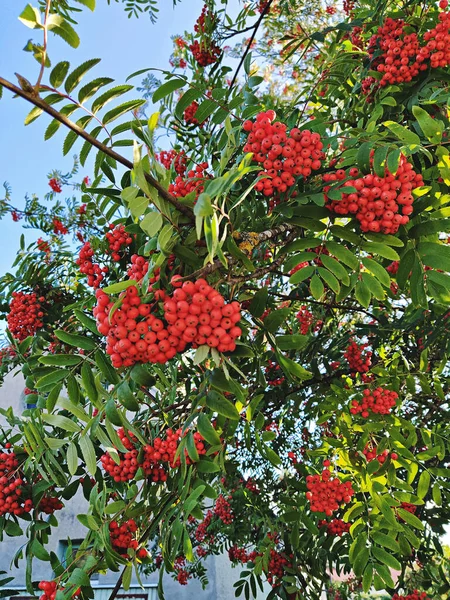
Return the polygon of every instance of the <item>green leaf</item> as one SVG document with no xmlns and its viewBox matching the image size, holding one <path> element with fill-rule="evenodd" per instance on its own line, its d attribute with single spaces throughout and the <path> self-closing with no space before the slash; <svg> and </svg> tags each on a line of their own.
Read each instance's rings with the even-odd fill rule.
<svg viewBox="0 0 450 600">
<path fill-rule="evenodd" d="M 372 585 L 373 577 L 373 567 L 371 563 L 368 563 L 365 568 L 364 571 L 362 580 L 363 592 L 368 593 Z"/>
<path fill-rule="evenodd" d="M 85 74 L 92 68 L 99 63 L 101 59 L 91 59 L 86 61 L 72 71 L 68 76 L 66 80 L 64 85 L 65 91 L 69 94 L 76 88 Z"/>
<path fill-rule="evenodd" d="M 404 521 L 413 527 L 417 529 L 422 530 L 424 529 L 424 525 L 420 520 L 420 519 L 411 513 L 402 508 L 398 508 L 395 510 L 397 510 L 399 517 L 401 517 L 403 521 Z"/>
<path fill-rule="evenodd" d="M 78 466 L 78 455 L 76 445 L 71 441 L 68 446 L 66 455 L 67 459 L 67 464 L 69 472 L 72 477 L 76 473 Z"/>
<path fill-rule="evenodd" d="M 401 565 L 399 561 L 393 556 L 384 550 L 384 549 L 377 546 L 372 546 L 372 552 L 375 557 L 383 564 L 397 571 L 401 571 Z"/>
<path fill-rule="evenodd" d="M 291 335 L 282 335 L 276 336 L 275 340 L 278 348 L 283 351 L 292 350 L 300 350 L 308 344 L 309 338 L 307 335 L 293 334 Z"/>
<path fill-rule="evenodd" d="M 73 366 L 79 364 L 83 358 L 82 356 L 65 354 L 60 355 L 53 355 L 43 356 L 39 358 L 39 362 L 45 365 L 56 366 Z"/>
<path fill-rule="evenodd" d="M 198 107 L 194 116 L 200 122 L 198 123 L 203 123 L 217 109 L 218 105 L 216 101 L 210 99 L 206 99 Z"/>
<path fill-rule="evenodd" d="M 441 142 L 444 125 L 442 121 L 438 119 L 434 119 L 423 109 L 419 106 L 416 105 L 412 107 L 412 111 L 418 122 L 422 131 L 427 139 L 433 144 L 437 144 Z"/>
<path fill-rule="evenodd" d="M 107 103 L 121 96 L 134 88 L 132 85 L 119 85 L 109 89 L 95 99 L 92 104 L 91 110 L 94 114 L 104 107 Z"/>
<path fill-rule="evenodd" d="M 391 286 L 390 285 L 390 278 L 389 274 L 384 267 L 374 260 L 370 258 L 364 257 L 360 259 L 365 268 L 369 270 L 377 279 L 381 284 L 387 287 Z"/>
<path fill-rule="evenodd" d="M 40 560 L 44 561 L 48 561 L 50 560 L 50 556 L 48 552 L 40 542 L 39 542 L 36 538 L 32 540 L 30 548 L 33 555 Z"/>
<path fill-rule="evenodd" d="M 162 84 L 153 94 L 152 99 L 153 103 L 155 103 L 162 99 L 176 90 L 180 89 L 186 85 L 187 81 L 179 78 L 175 78 Z"/>
<path fill-rule="evenodd" d="M 58 369 L 40 378 L 36 383 L 37 390 L 46 388 L 61 381 L 70 375 L 70 371 L 66 369 Z"/>
<path fill-rule="evenodd" d="M 226 398 L 221 394 L 212 390 L 207 393 L 206 399 L 206 404 L 212 411 L 216 412 L 220 415 L 233 420 L 239 420 L 240 416 L 235 406 Z"/>
<path fill-rule="evenodd" d="M 80 427 L 72 420 L 66 417 L 60 415 L 48 414 L 42 414 L 42 420 L 46 423 L 54 427 L 58 427 L 62 429 L 67 431 L 76 433 L 80 431 Z"/>
<path fill-rule="evenodd" d="M 359 148 L 356 156 L 356 160 L 358 167 L 362 172 L 366 174 L 370 172 L 370 155 L 372 148 L 372 144 L 369 142 L 364 142 Z"/>
<path fill-rule="evenodd" d="M 94 376 L 91 367 L 88 362 L 84 362 L 81 368 L 81 374 L 83 385 L 90 400 L 95 404 L 98 399 L 98 391 L 96 387 Z"/>
<path fill-rule="evenodd" d="M 430 478 L 431 480 L 430 473 L 427 471 L 423 471 L 420 476 L 418 483 L 417 491 L 417 495 L 419 498 L 423 500 L 427 494 L 430 486 Z"/>
<path fill-rule="evenodd" d="M 322 296 L 323 296 L 325 288 L 321 280 L 318 276 L 319 275 L 314 275 L 311 279 L 310 286 L 310 290 L 311 294 L 315 300 L 319 301 Z"/>
<path fill-rule="evenodd" d="M 220 437 L 216 431 L 211 423 L 209 418 L 205 414 L 201 413 L 198 418 L 197 423 L 197 427 L 198 431 L 203 437 L 207 442 L 213 446 L 222 444 Z"/>
<path fill-rule="evenodd" d="M 127 381 L 123 381 L 116 389 L 118 399 L 121 404 L 130 411 L 135 412 L 139 410 L 139 404 L 136 400 Z"/>
<path fill-rule="evenodd" d="M 378 280 L 374 278 L 371 274 L 363 272 L 361 275 L 363 283 L 369 290 L 372 295 L 379 300 L 384 300 L 385 296 L 385 291 L 378 281 Z"/>
<path fill-rule="evenodd" d="M 92 11 L 94 11 L 96 6 L 96 0 L 75 0 L 80 3 L 84 5 Z"/>
<path fill-rule="evenodd" d="M 308 278 L 312 276 L 315 271 L 315 267 L 311 266 L 306 266 L 296 272 L 290 277 L 289 282 L 294 285 L 303 281 Z"/>
<path fill-rule="evenodd" d="M 197 470 L 202 473 L 215 473 L 220 471 L 221 470 L 220 466 L 216 463 L 203 457 L 202 457 L 200 461 L 196 463 Z"/>
<path fill-rule="evenodd" d="M 289 358 L 278 353 L 277 355 L 279 363 L 285 373 L 289 376 L 291 376 L 300 380 L 307 380 L 311 378 L 312 374 L 299 364 Z"/>
<path fill-rule="evenodd" d="M 96 347 L 96 342 L 89 338 L 76 334 L 71 334 L 66 332 L 62 330 L 56 330 L 54 333 L 59 340 L 66 344 L 79 348 L 86 350 L 94 350 Z"/>
<path fill-rule="evenodd" d="M 70 65 L 69 61 L 61 61 L 53 68 L 50 74 L 49 79 L 50 83 L 54 88 L 58 88 L 63 82 L 68 72 Z"/>
<path fill-rule="evenodd" d="M 337 279 L 347 286 L 350 285 L 350 281 L 348 273 L 346 269 L 335 259 L 325 254 L 321 254 L 321 260 L 324 266 L 335 275 Z"/>
<path fill-rule="evenodd" d="M 355 254 L 353 253 L 344 246 L 332 241 L 327 241 L 326 246 L 330 253 L 334 255 L 337 259 L 356 271 L 359 267 L 359 261 Z"/>
<path fill-rule="evenodd" d="M 127 289 L 128 288 L 132 286 L 135 286 L 137 282 L 134 280 L 127 280 L 125 281 L 116 283 L 106 287 L 102 290 L 107 294 L 116 294 Z"/>
<path fill-rule="evenodd" d="M 264 320 L 264 328 L 268 331 L 272 333 L 276 332 L 280 327 L 287 319 L 291 313 L 291 309 L 287 308 L 276 310 L 268 314 Z"/>
<path fill-rule="evenodd" d="M 22 12 L 18 18 L 23 24 L 32 29 L 36 28 L 37 26 L 41 24 L 41 18 L 40 14 L 39 9 L 32 7 L 29 3 Z"/>
<path fill-rule="evenodd" d="M 340 291 L 340 286 L 338 281 L 335 276 L 331 272 L 327 270 L 322 267 L 318 267 L 318 272 L 320 276 L 328 287 L 338 295 Z"/>
<path fill-rule="evenodd" d="M 255 317 L 260 318 L 264 312 L 266 307 L 268 296 L 268 288 L 264 285 L 253 297 L 250 303 L 249 312 Z"/>
<path fill-rule="evenodd" d="M 71 47 L 76 48 L 80 45 L 80 39 L 78 35 L 72 26 L 64 19 L 59 26 L 52 28 L 52 33 L 56 34 L 66 41 Z"/>
<path fill-rule="evenodd" d="M 149 237 L 153 237 L 159 232 L 163 225 L 163 217 L 159 212 L 153 211 L 146 214 L 139 224 L 141 228 Z"/>
<path fill-rule="evenodd" d="M 88 435 L 82 435 L 79 440 L 80 449 L 88 471 L 91 475 L 95 475 L 97 468 L 97 463 L 96 459 L 95 450 L 92 442 Z"/>
<path fill-rule="evenodd" d="M 81 87 L 78 92 L 78 100 L 81 104 L 85 102 L 98 92 L 99 89 L 113 82 L 114 79 L 107 77 L 101 77 L 95 79 Z"/>
<path fill-rule="evenodd" d="M 113 384 L 116 384 L 120 382 L 120 378 L 115 369 L 111 365 L 101 350 L 97 350 L 95 354 L 95 361 L 97 366 L 104 377 L 108 381 Z"/>
<path fill-rule="evenodd" d="M 382 124 L 389 129 L 396 137 L 402 141 L 407 144 L 416 145 L 420 145 L 420 139 L 418 135 L 399 124 L 393 121 L 387 121 Z"/>
<path fill-rule="evenodd" d="M 136 99 L 127 101 L 117 106 L 106 113 L 105 114 L 102 120 L 105 125 L 115 120 L 128 112 L 133 111 L 146 103 L 145 99 Z"/>
<path fill-rule="evenodd" d="M 208 356 L 210 352 L 210 348 L 208 345 L 204 344 L 204 345 L 199 346 L 196 350 L 193 361 L 194 365 L 198 365 L 202 363 Z"/>
<path fill-rule="evenodd" d="M 447 272 L 450 272 L 450 247 L 446 245 L 432 242 L 421 242 L 418 246 L 418 252 L 424 265 Z"/>
<path fill-rule="evenodd" d="M 373 242 L 365 242 L 362 247 L 366 252 L 375 254 L 387 259 L 395 261 L 400 259 L 398 253 L 394 249 L 389 246 L 385 244 Z"/>
<path fill-rule="evenodd" d="M 372 536 L 373 540 L 378 544 L 395 552 L 399 552 L 400 550 L 398 543 L 396 542 L 394 538 L 378 531 L 373 531 Z"/>
</svg>

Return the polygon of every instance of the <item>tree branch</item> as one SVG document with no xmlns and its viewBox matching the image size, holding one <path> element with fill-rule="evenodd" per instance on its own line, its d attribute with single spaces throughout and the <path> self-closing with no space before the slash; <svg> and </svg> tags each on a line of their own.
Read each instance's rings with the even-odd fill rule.
<svg viewBox="0 0 450 600">
<path fill-rule="evenodd" d="M 254 26 L 254 30 L 248 42 L 245 50 L 243 54 L 236 70 L 234 74 L 231 82 L 229 88 L 231 90 L 237 78 L 239 72 L 249 52 L 254 39 L 261 23 L 264 18 L 269 11 L 273 0 L 268 0 L 260 16 L 256 22 Z"/>
<path fill-rule="evenodd" d="M 49 105 L 34 92 L 22 89 L 1 77 L 0 78 L 0 85 L 26 100 L 35 106 L 41 109 L 95 147 L 127 168 L 133 170 L 133 163 L 110 148 L 100 142 L 75 123 Z M 155 179 L 150 174 L 145 173 L 146 180 L 159 194 L 162 198 L 168 202 L 181 213 L 188 218 L 191 223 L 194 219 L 192 210 L 181 203 L 173 196 Z M 24 79 L 19 77 L 19 81 Z"/>
</svg>

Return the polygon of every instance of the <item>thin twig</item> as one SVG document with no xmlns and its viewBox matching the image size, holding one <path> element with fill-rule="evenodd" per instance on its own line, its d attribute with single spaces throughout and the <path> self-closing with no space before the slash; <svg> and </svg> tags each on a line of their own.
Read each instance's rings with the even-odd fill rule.
<svg viewBox="0 0 450 600">
<path fill-rule="evenodd" d="M 268 0 L 260 16 L 256 22 L 254 26 L 254 30 L 248 42 L 245 50 L 243 54 L 236 70 L 234 74 L 231 82 L 229 88 L 231 90 L 237 78 L 239 72 L 248 54 L 259 27 L 265 16 L 269 11 L 273 0 Z"/>
<path fill-rule="evenodd" d="M 48 33 L 47 23 L 50 11 L 51 4 L 51 0 L 47 0 L 46 5 L 44 20 L 43 29 L 43 50 L 42 57 L 41 66 L 39 74 L 38 79 L 35 86 L 36 93 L 38 93 L 41 82 L 44 74 L 47 57 L 47 53 Z"/>
<path fill-rule="evenodd" d="M 0 77 L 0 85 L 26 100 L 35 106 L 41 109 L 95 147 L 127 168 L 131 170 L 134 168 L 133 163 L 107 146 L 103 144 L 75 123 L 49 105 L 35 93 L 34 89 L 30 90 L 21 89 L 4 78 Z M 195 220 L 191 209 L 181 203 L 173 196 L 155 179 L 150 174 L 145 173 L 145 179 L 159 194 L 162 198 L 168 202 L 192 222 Z M 19 77 L 19 81 L 23 81 L 23 78 Z"/>
</svg>

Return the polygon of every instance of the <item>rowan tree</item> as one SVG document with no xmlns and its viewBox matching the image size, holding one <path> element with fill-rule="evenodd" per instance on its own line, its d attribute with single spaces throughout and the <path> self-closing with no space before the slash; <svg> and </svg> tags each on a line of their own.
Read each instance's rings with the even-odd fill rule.
<svg viewBox="0 0 450 600">
<path fill-rule="evenodd" d="M 314 16 L 314 3 L 287 0 L 249 1 L 232 22 L 227 3 L 208 0 L 192 32 L 175 37 L 171 69 L 160 72 L 138 65 L 125 84 L 112 81 L 94 58 L 74 68 L 50 55 L 53 33 L 77 47 L 77 11 L 96 8 L 94 0 L 49 0 L 26 7 L 19 17 L 36 38 L 27 45 L 38 62 L 36 82 L 0 80 L 1 90 L 33 105 L 25 123 L 47 118 L 46 139 L 66 127 L 63 155 L 75 149 L 79 155 L 71 173 L 50 172 L 47 204 L 32 196 L 22 211 L 13 206 L 7 185 L 0 215 L 42 230 L 42 238 L 28 246 L 23 235 L 14 270 L 0 279 L 8 342 L 2 351 L 1 373 L 19 369 L 25 377 L 29 407 L 21 416 L 0 410 L 9 425 L 0 436 L 0 527 L 4 535 L 27 534 L 28 544 L 15 558 L 27 557 L 27 589 L 44 599 L 93 598 L 90 576 L 103 570 L 121 571 L 120 581 L 127 589 L 133 573 L 168 572 L 184 586 L 192 576 L 207 582 L 204 558 L 226 552 L 236 568 L 236 596 L 254 597 L 266 580 L 272 588 L 267 598 L 315 600 L 327 589 L 331 598 L 356 598 L 360 591 L 383 590 L 394 600 L 447 598 L 449 565 L 439 540 L 449 522 L 449 396 L 450 200 L 449 115 L 450 13 L 447 2 L 389 1 L 330 4 Z M 65 500 L 83 492 L 90 509 L 78 517 L 87 535 L 70 566 L 44 548 Z M 37 581 L 35 565 L 48 560 L 55 574 L 54 582 Z M 126 2 L 130 16 L 144 9 L 156 21 L 156 4 Z M 350 584 L 330 588 L 330 573 L 348 574 Z M 155 140 L 165 130 L 172 146 L 160 148 Z M 274 82 L 261 75 L 285 64 Z M 141 86 L 134 98 L 122 97 L 134 91 L 130 81 Z M 159 108 L 152 114 L 146 98 Z"/>
</svg>

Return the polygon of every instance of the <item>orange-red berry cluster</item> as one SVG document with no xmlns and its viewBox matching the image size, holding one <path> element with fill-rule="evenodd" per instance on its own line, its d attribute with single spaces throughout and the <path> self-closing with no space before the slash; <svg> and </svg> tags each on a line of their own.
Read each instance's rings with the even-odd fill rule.
<svg viewBox="0 0 450 600">
<path fill-rule="evenodd" d="M 285 379 L 281 368 L 278 364 L 271 360 L 269 360 L 267 365 L 265 368 L 266 379 L 268 384 L 274 386 L 282 385 L 284 383 Z"/>
<path fill-rule="evenodd" d="M 196 22 L 194 26 L 195 33 L 204 33 L 210 30 L 212 31 L 217 20 L 217 16 L 207 8 L 206 3 L 202 9 L 201 13 Z"/>
<path fill-rule="evenodd" d="M 408 512 L 412 514 L 415 514 L 417 510 L 417 506 L 413 504 L 405 502 L 402 502 L 401 504 L 401 508 Z"/>
<path fill-rule="evenodd" d="M 40 600 L 55 600 L 58 589 L 55 581 L 42 581 L 38 584 L 38 588 L 44 592 L 40 597 Z"/>
<path fill-rule="evenodd" d="M 419 592 L 418 590 L 414 590 L 411 594 L 405 595 L 400 595 L 396 593 L 392 598 L 392 600 L 430 600 L 425 592 Z"/>
<path fill-rule="evenodd" d="M 239 562 L 245 564 L 249 562 L 253 562 L 259 554 L 255 551 L 249 552 L 244 548 L 240 548 L 234 544 L 228 551 L 228 557 L 231 562 Z"/>
<path fill-rule="evenodd" d="M 44 297 L 38 297 L 36 293 L 12 292 L 12 300 L 9 306 L 9 313 L 7 318 L 8 328 L 14 338 L 21 341 L 30 336 L 34 336 L 37 331 L 43 326 L 43 320 L 44 313 L 40 304 L 46 301 Z"/>
<path fill-rule="evenodd" d="M 313 322 L 314 318 L 312 313 L 308 310 L 306 306 L 301 306 L 300 310 L 296 316 L 298 320 L 300 328 L 300 334 L 304 335 L 308 334 L 310 328 Z"/>
<path fill-rule="evenodd" d="M 327 535 L 332 536 L 336 536 L 341 537 L 345 533 L 349 532 L 352 523 L 346 523 L 341 519 L 337 519 L 335 518 L 330 521 L 322 520 L 318 522 L 319 527 L 325 527 L 327 531 Z"/>
<path fill-rule="evenodd" d="M 131 286 L 120 296 L 123 301 L 121 307 L 114 312 L 110 319 L 110 312 L 114 304 L 102 290 L 96 291 L 97 305 L 94 309 L 99 332 L 107 337 L 107 352 L 111 357 L 112 364 L 117 368 L 124 366 L 131 366 L 137 362 L 164 363 L 174 357 L 177 352 L 183 352 L 190 343 L 194 348 L 205 344 L 211 347 L 215 347 L 221 352 L 234 351 L 236 345 L 235 340 L 243 333 L 237 325 L 241 318 L 240 305 L 237 301 L 226 305 L 222 295 L 210 286 L 203 278 L 194 282 L 188 281 L 179 285 L 173 277 L 175 289 L 171 298 L 163 290 L 159 290 L 158 298 L 164 301 L 164 318 L 168 325 L 151 313 L 153 305 L 142 303 L 135 286 Z"/>
<path fill-rule="evenodd" d="M 293 565 L 286 556 L 274 549 L 270 549 L 270 555 L 266 574 L 268 583 L 275 587 L 279 586 L 282 579 L 285 573 L 285 568 L 289 568 Z"/>
<path fill-rule="evenodd" d="M 131 256 L 131 266 L 127 269 L 127 274 L 130 280 L 134 280 L 140 282 L 148 272 L 149 262 L 143 257 L 136 254 Z M 156 280 L 156 274 L 155 276 L 155 282 Z M 159 274 L 159 267 L 158 272 Z"/>
<path fill-rule="evenodd" d="M 373 445 L 366 444 L 365 449 L 364 447 L 363 453 L 366 458 L 367 462 L 371 462 L 376 459 L 381 465 L 385 462 L 389 456 L 389 450 L 386 449 L 379 454 L 377 448 L 377 446 Z M 390 456 L 392 460 L 397 460 L 398 456 L 394 451 Z"/>
<path fill-rule="evenodd" d="M 122 443 L 128 451 L 124 453 L 118 453 L 120 461 L 118 465 L 112 458 L 109 453 L 105 453 L 101 458 L 102 468 L 118 483 L 133 480 L 140 465 L 138 462 L 138 451 L 134 446 L 135 437 L 130 433 L 127 435 L 121 427 L 117 432 L 117 433 Z"/>
<path fill-rule="evenodd" d="M 350 187 L 356 190 L 342 196 L 341 200 L 330 200 L 327 195 L 331 186 L 325 186 L 324 191 L 327 207 L 333 212 L 339 215 L 355 215 L 360 224 L 361 230 L 391 234 L 395 234 L 400 226 L 409 222 L 409 216 L 413 211 L 413 203 L 414 199 L 412 193 L 414 189 L 423 185 L 423 179 L 421 174 L 415 172 L 411 163 L 410 164 L 402 154 L 396 175 L 391 174 L 385 167 L 385 176 L 381 177 L 371 173 L 361 176 L 355 166 L 347 172 L 342 168 L 332 173 L 328 173 L 323 176 L 324 182 L 329 182 L 347 180 L 337 189 L 344 189 Z"/>
<path fill-rule="evenodd" d="M 233 515 L 231 509 L 231 505 L 229 501 L 232 497 L 228 495 L 228 501 L 223 495 L 219 495 L 215 503 L 214 508 L 214 513 L 217 517 L 221 519 L 224 524 L 231 524 L 233 521 Z"/>
<path fill-rule="evenodd" d="M 199 66 L 204 67 L 208 66 L 217 62 L 220 57 L 221 53 L 221 49 L 218 45 L 211 41 L 200 41 L 196 40 L 188 47 L 191 51 L 194 58 Z"/>
<path fill-rule="evenodd" d="M 59 180 L 55 178 L 51 178 L 49 181 L 49 185 L 54 192 L 59 193 L 63 190 L 62 189 L 61 184 Z"/>
<path fill-rule="evenodd" d="M 110 231 L 105 234 L 109 247 L 107 251 L 112 257 L 114 261 L 119 261 L 121 258 L 121 254 L 125 248 L 131 244 L 133 240 L 132 236 L 126 231 L 124 225 L 119 225 L 115 227 L 112 223 L 109 226 Z"/>
<path fill-rule="evenodd" d="M 38 507 L 38 509 L 46 514 L 53 514 L 55 511 L 60 510 L 64 507 L 64 505 L 59 498 L 46 495 L 44 495 L 40 501 Z"/>
<path fill-rule="evenodd" d="M 196 101 L 193 101 L 185 110 L 183 114 L 186 125 L 194 125 L 203 128 L 207 120 L 199 122 L 195 115 L 199 105 Z"/>
<path fill-rule="evenodd" d="M 39 251 L 43 252 L 48 253 L 51 251 L 49 243 L 42 238 L 38 238 L 37 243 L 37 247 Z"/>
<path fill-rule="evenodd" d="M 139 543 L 135 535 L 138 529 L 137 525 L 134 519 L 130 519 L 120 524 L 113 520 L 109 525 L 109 531 L 111 544 L 114 550 L 116 550 L 119 554 L 126 555 L 129 548 L 136 550 L 138 547 Z"/>
<path fill-rule="evenodd" d="M 104 274 L 108 271 L 108 267 L 100 267 L 100 265 L 93 262 L 94 251 L 91 246 L 90 242 L 85 242 L 80 249 L 78 259 L 77 257 L 76 263 L 79 267 L 80 273 L 87 275 L 88 285 L 97 289 L 104 278 Z"/>
<path fill-rule="evenodd" d="M 53 231 L 55 235 L 65 235 L 68 233 L 68 229 L 60 220 L 55 217 L 52 221 L 53 227 Z"/>
<path fill-rule="evenodd" d="M 320 475 L 309 475 L 306 479 L 308 492 L 306 493 L 306 497 L 310 502 L 310 510 L 313 512 L 323 512 L 328 516 L 332 516 L 333 512 L 337 510 L 342 503 L 349 503 L 354 493 L 351 481 L 341 482 L 338 477 L 332 478 L 329 470 L 325 468 Z"/>
<path fill-rule="evenodd" d="M 206 161 L 196 166 L 195 169 L 189 171 L 186 177 L 179 175 L 176 177 L 174 182 L 169 185 L 168 191 L 175 197 L 184 197 L 193 192 L 195 192 L 195 200 L 204 191 L 204 181 L 211 177 L 205 172 L 209 165 Z"/>
<path fill-rule="evenodd" d="M 25 500 L 22 496 L 24 482 L 19 472 L 19 463 L 14 452 L 2 452 L 0 455 L 0 516 L 11 514 L 17 516 L 30 512 L 33 507 L 32 500 L 28 499 Z"/>
<path fill-rule="evenodd" d="M 422 44 L 416 32 L 410 32 L 410 25 L 401 19 L 387 18 L 384 23 L 369 40 L 368 52 L 372 68 L 383 74 L 379 81 L 372 77 L 367 77 L 362 84 L 364 94 L 368 94 L 380 87 L 405 82 L 409 82 L 421 72 L 430 68 L 446 68 L 450 63 L 450 12 L 443 12 L 438 14 L 439 23 L 432 29 L 424 33 Z M 443 9 L 448 8 L 443 1 L 441 7 Z"/>
<path fill-rule="evenodd" d="M 367 373 L 371 366 L 372 351 L 365 351 L 365 348 L 367 348 L 368 344 L 359 344 L 354 341 L 352 341 L 347 347 L 344 353 L 344 357 L 347 361 L 350 369 L 352 372 Z"/>
<path fill-rule="evenodd" d="M 326 13 L 330 15 L 334 15 L 337 11 L 337 8 L 335 6 L 331 5 L 326 7 Z"/>
<path fill-rule="evenodd" d="M 248 120 L 243 123 L 243 130 L 248 133 L 247 143 L 243 146 L 244 152 L 252 152 L 254 161 L 262 164 L 265 169 L 259 173 L 265 178 L 256 184 L 255 188 L 266 196 L 286 192 L 288 188 L 294 185 L 296 176 L 308 177 L 314 171 L 320 168 L 324 157 L 322 141 L 319 134 L 306 130 L 300 130 L 294 127 L 288 134 L 286 125 L 279 121 L 274 121 L 276 114 L 272 109 L 257 115 L 255 122 Z"/>
<path fill-rule="evenodd" d="M 177 174 L 182 176 L 185 174 L 187 165 L 187 157 L 184 151 L 177 151 L 173 149 L 167 151 L 163 150 L 156 154 L 157 159 L 165 168 L 169 170 L 173 167 L 173 168 Z"/>
<path fill-rule="evenodd" d="M 354 415 L 361 413 L 362 418 L 368 418 L 372 414 L 390 415 L 391 409 L 395 407 L 398 396 L 397 392 L 385 388 L 379 387 L 374 390 L 366 389 L 363 392 L 363 398 L 359 401 L 354 399 L 351 404 L 350 413 Z"/>
</svg>

